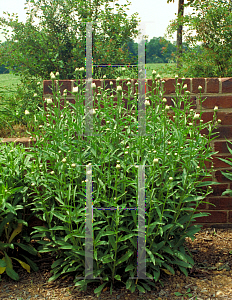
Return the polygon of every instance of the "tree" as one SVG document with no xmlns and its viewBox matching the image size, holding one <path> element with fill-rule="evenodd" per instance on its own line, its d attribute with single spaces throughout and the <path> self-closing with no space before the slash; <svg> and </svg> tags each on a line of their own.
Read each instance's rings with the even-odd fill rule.
<svg viewBox="0 0 232 300">
<path fill-rule="evenodd" d="M 14 72 L 22 75 L 38 77 L 45 79 L 49 79 L 51 71 L 59 72 L 61 79 L 73 79 L 75 68 L 79 68 L 85 65 L 86 22 L 98 21 L 98 24 L 93 23 L 93 60 L 95 64 L 112 64 L 120 60 L 126 63 L 129 55 L 127 51 L 121 50 L 130 37 L 136 37 L 139 32 L 136 28 L 138 26 L 137 13 L 133 14 L 130 21 L 127 19 L 127 15 L 119 4 L 115 4 L 117 11 L 116 15 L 112 13 L 113 8 L 109 7 L 109 3 L 115 2 L 112 0 L 94 0 L 90 1 L 76 0 L 27 0 L 28 7 L 27 12 L 28 17 L 25 24 L 12 16 L 8 13 L 9 21 L 4 18 L 0 18 L 0 25 L 5 29 L 5 38 L 11 42 L 2 49 L 0 57 L 0 64 L 6 62 L 10 69 L 14 65 L 18 65 Z M 13 35 L 11 38 L 7 37 L 7 26 L 11 27 L 13 31 Z M 35 17 L 39 20 L 39 25 L 33 25 Z M 126 8 L 129 4 L 124 5 Z M 104 5 L 104 9 L 100 8 Z"/>
<path fill-rule="evenodd" d="M 180 69 L 182 65 L 181 64 L 181 58 L 183 51 L 183 22 L 184 12 L 184 8 L 186 5 L 184 4 L 184 0 L 178 0 L 178 7 L 177 22 L 178 26 L 177 27 L 177 55 L 176 53 L 177 59 L 176 58 L 177 64 L 177 69 Z M 196 0 L 187 0 L 187 6 L 191 5 L 192 2 Z M 167 0 L 167 3 L 173 2 L 173 4 L 175 0 Z"/>
<path fill-rule="evenodd" d="M 183 61 L 188 68 L 184 71 L 188 76 L 197 77 L 201 76 L 206 77 L 224 77 L 231 76 L 232 70 L 231 64 L 232 62 L 232 43 L 231 39 L 232 31 L 232 17 L 231 13 L 232 9 L 232 5 L 231 1 L 225 0 L 204 0 L 200 1 L 193 1 L 190 6 L 193 7 L 194 11 L 192 15 L 184 17 L 183 22 L 188 27 L 188 31 L 186 31 L 186 41 L 189 46 L 189 52 L 184 55 Z M 201 49 L 197 53 L 194 49 L 200 44 Z M 168 31 L 172 32 L 174 27 L 171 26 Z M 192 30 L 196 31 L 196 36 L 192 35 Z"/>
</svg>

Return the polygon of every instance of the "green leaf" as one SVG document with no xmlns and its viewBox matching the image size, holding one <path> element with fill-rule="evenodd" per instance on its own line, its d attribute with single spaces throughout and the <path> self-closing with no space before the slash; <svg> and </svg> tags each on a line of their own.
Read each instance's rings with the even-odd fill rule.
<svg viewBox="0 0 232 300">
<path fill-rule="evenodd" d="M 37 255 L 37 251 L 34 247 L 30 246 L 20 243 L 16 243 L 14 244 L 18 246 L 29 253 L 33 255 Z"/>
<path fill-rule="evenodd" d="M 63 273 L 60 272 L 58 273 L 57 273 L 50 277 L 47 282 L 50 282 L 55 280 Z"/>
<path fill-rule="evenodd" d="M 98 295 L 99 296 L 100 295 L 102 290 L 107 283 L 107 282 L 104 283 L 99 286 L 99 287 L 94 290 L 94 293 Z"/>
<path fill-rule="evenodd" d="M 182 296 L 184 294 L 177 292 L 173 293 L 176 295 L 174 296 Z"/>
<path fill-rule="evenodd" d="M 6 267 L 6 274 L 11 278 L 16 281 L 18 281 L 20 279 L 18 273 L 15 272 L 12 268 Z"/>
<path fill-rule="evenodd" d="M 142 286 L 138 285 L 137 285 L 137 288 L 140 292 L 145 293 L 147 292 L 145 290 Z"/>
<path fill-rule="evenodd" d="M 113 277 L 117 280 L 121 281 L 121 276 L 120 275 L 116 275 Z"/>
<path fill-rule="evenodd" d="M 134 269 L 135 267 L 135 266 L 131 264 L 127 266 L 125 270 L 125 272 L 127 272 Z"/>
<path fill-rule="evenodd" d="M 4 262 L 1 258 L 0 263 L 0 267 L 1 267 L 3 268 L 7 266 L 5 260 Z"/>
<path fill-rule="evenodd" d="M 146 247 L 147 254 L 148 252 L 150 259 L 151 257 L 151 260 L 155 267 L 156 264 L 155 259 L 155 258 L 152 252 L 147 248 Z"/>
<path fill-rule="evenodd" d="M 61 265 L 61 264 L 64 260 L 64 258 L 60 258 L 54 262 L 51 266 L 52 270 L 53 269 L 56 267 Z"/>
<path fill-rule="evenodd" d="M 126 282 L 126 289 L 128 289 L 129 290 L 131 286 L 132 282 L 132 279 L 128 279 Z"/>
<path fill-rule="evenodd" d="M 147 291 L 151 291 L 151 288 L 146 284 L 142 282 L 142 284 Z"/>
<path fill-rule="evenodd" d="M 132 256 L 134 252 L 133 251 L 129 249 L 127 253 L 118 260 L 117 259 L 116 266 L 120 264 L 125 261 L 126 261 Z"/>
<path fill-rule="evenodd" d="M 25 256 L 21 254 L 21 256 L 22 256 L 26 259 L 27 263 L 31 266 L 32 270 L 36 272 L 40 270 L 39 269 L 37 265 L 31 260 Z"/>
</svg>

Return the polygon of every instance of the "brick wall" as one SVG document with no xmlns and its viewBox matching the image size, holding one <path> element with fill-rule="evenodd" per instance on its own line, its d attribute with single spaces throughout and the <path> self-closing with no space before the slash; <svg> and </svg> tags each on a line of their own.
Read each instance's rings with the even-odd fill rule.
<svg viewBox="0 0 232 300">
<path fill-rule="evenodd" d="M 219 137 L 212 142 L 213 151 L 219 151 L 219 153 L 213 157 L 214 170 L 212 173 L 212 178 L 221 184 L 213 187 L 213 192 L 206 200 L 216 205 L 215 207 L 208 204 L 201 205 L 201 211 L 206 211 L 211 213 L 209 217 L 198 218 L 197 222 L 205 226 L 226 227 L 232 227 L 232 197 L 225 196 L 221 196 L 222 192 L 228 188 L 232 188 L 232 183 L 221 174 L 220 170 L 230 170 L 229 166 L 225 163 L 216 158 L 218 157 L 227 158 L 231 156 L 226 146 L 226 139 L 232 141 L 232 78 L 191 78 L 189 79 L 185 79 L 184 84 L 187 84 L 187 88 L 190 92 L 191 100 L 194 104 L 194 107 L 196 112 L 200 111 L 200 103 L 196 96 L 199 93 L 198 86 L 202 86 L 202 99 L 207 99 L 202 103 L 203 111 L 202 118 L 204 122 L 211 120 L 213 115 L 214 107 L 218 106 L 217 118 L 221 119 L 221 123 L 218 127 Z M 166 78 L 164 85 L 164 97 L 166 97 L 168 105 L 172 105 L 171 99 L 175 94 L 175 79 Z M 71 92 L 76 83 L 76 80 L 60 80 L 59 82 L 61 94 L 62 96 L 64 88 Z M 116 88 L 116 80 L 93 80 L 98 88 L 94 92 L 99 93 L 99 88 L 105 84 L 105 89 L 111 88 L 110 81 L 113 81 L 113 88 Z M 51 85 L 51 81 L 44 81 L 44 99 L 51 98 L 52 92 L 49 86 Z M 15 139 L 17 143 L 22 142 L 26 145 L 31 144 L 32 140 L 26 139 L 23 140 L 19 139 Z M 152 81 L 147 79 L 146 91 L 151 91 Z M 122 85 L 122 81 L 118 83 L 123 86 L 123 91 L 127 91 L 126 81 Z M 133 94 L 136 88 L 134 84 L 138 80 L 132 80 Z M 73 102 L 74 98 L 69 92 L 67 98 L 68 99 Z M 7 143 L 7 138 L 2 141 Z M 93 105 L 97 107 L 97 102 Z"/>
</svg>

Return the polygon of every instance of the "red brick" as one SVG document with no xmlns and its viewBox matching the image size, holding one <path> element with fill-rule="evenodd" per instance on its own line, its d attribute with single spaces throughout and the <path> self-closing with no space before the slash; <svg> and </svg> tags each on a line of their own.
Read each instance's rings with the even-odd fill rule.
<svg viewBox="0 0 232 300">
<path fill-rule="evenodd" d="M 201 217 L 194 219 L 197 221 L 193 223 L 200 223 L 198 224 L 207 223 L 227 223 L 227 212 L 225 211 L 213 211 L 208 210 L 204 211 L 201 212 L 211 213 L 210 214 L 210 215 L 206 217 Z"/>
<path fill-rule="evenodd" d="M 211 197 L 207 201 L 215 205 L 215 208 L 213 205 L 209 205 L 209 209 L 212 210 L 232 210 L 232 197 L 219 197 L 221 198 Z"/>
<path fill-rule="evenodd" d="M 226 182 L 230 183 L 231 181 L 224 176 L 222 175 L 221 171 L 217 170 L 215 173 L 215 176 L 218 182 L 222 183 L 226 183 Z M 227 169 L 226 170 L 222 170 L 223 172 L 230 171 L 228 172 L 232 173 L 232 169 Z"/>
<path fill-rule="evenodd" d="M 216 106 L 218 106 L 219 109 L 226 108 L 232 108 L 232 96 L 228 95 L 229 96 L 207 96 L 205 101 L 202 103 L 202 107 L 205 108 L 212 108 L 212 109 Z M 206 97 L 202 97 L 203 99 Z"/>
<path fill-rule="evenodd" d="M 205 91 L 205 78 L 193 78 L 192 81 L 192 91 L 190 92 L 198 94 L 199 92 L 199 91 L 198 87 L 201 86 L 202 86 L 202 88 L 201 92 L 204 93 Z"/>
<path fill-rule="evenodd" d="M 204 122 L 205 123 L 206 123 L 213 120 L 213 117 L 214 113 L 212 112 L 203 112 L 201 116 L 201 118 Z"/>
<path fill-rule="evenodd" d="M 212 185 L 213 191 L 213 193 L 209 194 L 211 195 L 207 197 L 208 200 L 208 197 L 217 196 L 221 196 L 224 191 L 229 188 L 228 184 L 227 184 L 223 183 L 225 184 Z"/>
<path fill-rule="evenodd" d="M 163 80 L 165 81 L 164 86 L 164 93 L 167 94 L 175 93 L 175 89 L 176 81 L 177 80 L 168 78 L 164 79 Z"/>
<path fill-rule="evenodd" d="M 212 137 L 219 139 L 230 139 L 232 135 L 232 126 L 218 126 L 218 127 L 212 130 Z M 209 132 L 207 128 L 205 128 L 200 131 L 201 133 L 202 134 L 206 134 L 207 136 Z"/>
<path fill-rule="evenodd" d="M 232 78 L 230 77 L 228 78 L 221 78 L 222 86 L 222 93 L 231 93 L 232 89 Z"/>
<path fill-rule="evenodd" d="M 48 94 L 53 94 L 52 91 L 52 87 L 51 89 L 52 83 L 52 81 L 50 80 L 44 80 L 43 83 L 43 95 Z"/>
<path fill-rule="evenodd" d="M 227 142 L 223 141 L 215 141 L 214 144 L 214 149 L 215 151 L 219 151 L 220 154 L 226 153 L 230 153 L 227 147 Z M 229 148 L 231 148 L 232 150 L 232 145 L 228 143 Z"/>
<path fill-rule="evenodd" d="M 207 78 L 206 81 L 207 85 L 207 89 L 206 93 L 219 93 L 219 79 L 217 78 Z"/>
<path fill-rule="evenodd" d="M 228 112 L 224 112 L 218 111 L 217 114 L 217 119 L 220 119 L 221 121 L 221 123 L 219 124 L 224 125 L 232 125 L 232 112 L 226 113 Z"/>
<path fill-rule="evenodd" d="M 232 223 L 232 211 L 229 211 L 228 214 L 228 222 L 231 223 Z"/>
<path fill-rule="evenodd" d="M 226 155 L 222 155 L 220 156 L 216 156 L 218 157 L 213 156 L 213 163 L 215 168 L 226 168 L 230 167 L 230 165 L 220 160 L 219 157 L 227 160 L 228 160 L 229 162 L 232 157 L 231 155 L 229 156 L 230 155 L 224 156 Z"/>
<path fill-rule="evenodd" d="M 63 94 L 63 92 L 66 88 L 68 92 L 67 94 L 68 96 L 72 95 L 70 94 L 71 88 L 71 81 L 69 80 L 59 80 L 59 87 L 60 87 L 59 89 L 61 93 L 62 96 Z"/>
</svg>

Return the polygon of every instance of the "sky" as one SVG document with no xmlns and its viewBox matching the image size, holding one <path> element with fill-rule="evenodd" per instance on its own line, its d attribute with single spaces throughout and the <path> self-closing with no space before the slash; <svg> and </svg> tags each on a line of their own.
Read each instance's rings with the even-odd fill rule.
<svg viewBox="0 0 232 300">
<path fill-rule="evenodd" d="M 167 4 L 167 0 L 131 0 L 130 3 L 132 3 L 128 6 L 129 10 L 125 10 L 129 18 L 133 13 L 138 12 L 138 17 L 140 17 L 142 22 L 143 34 L 148 36 L 148 40 L 154 37 L 164 36 L 166 29 L 170 22 L 172 20 L 176 18 L 178 7 L 178 0 L 174 2 Z M 24 10 L 26 0 L 0 0 L 0 17 L 6 16 L 2 13 L 5 11 L 11 14 L 14 13 L 18 13 L 18 20 L 22 22 L 26 21 L 26 10 Z M 128 3 L 125 0 L 119 0 L 115 2 L 121 5 Z M 192 9 L 190 8 L 185 9 L 185 14 L 191 13 Z M 172 43 L 176 38 L 176 34 L 174 34 L 172 39 L 168 38 Z M 4 41 L 3 35 L 0 32 L 0 41 Z M 144 21 L 145 23 L 145 29 L 144 26 Z"/>
</svg>

